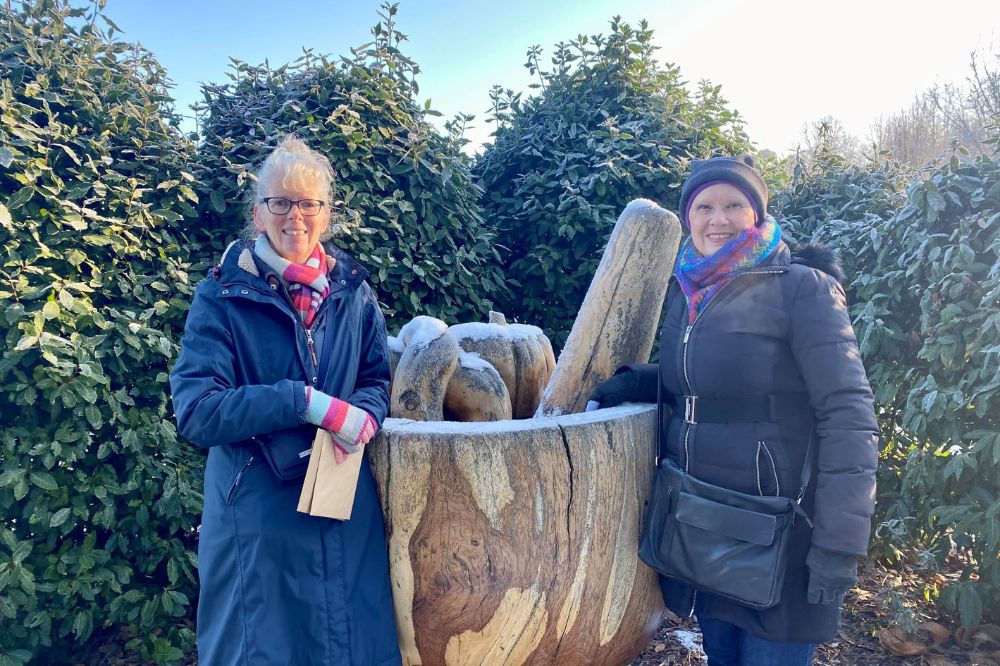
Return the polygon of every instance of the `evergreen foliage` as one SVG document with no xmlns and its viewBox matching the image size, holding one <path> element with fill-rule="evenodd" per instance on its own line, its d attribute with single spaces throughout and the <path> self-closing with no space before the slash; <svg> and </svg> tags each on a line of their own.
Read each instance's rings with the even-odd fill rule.
<svg viewBox="0 0 1000 666">
<path fill-rule="evenodd" d="M 238 234 L 247 220 L 246 195 L 252 173 L 283 134 L 295 134 L 330 159 L 337 174 L 335 211 L 339 216 L 339 232 L 334 240 L 368 268 L 392 330 L 417 315 L 429 315 L 450 322 L 481 320 L 492 305 L 491 295 L 506 292 L 492 233 L 486 228 L 477 201 L 479 189 L 471 181 L 469 165 L 457 134 L 442 136 L 427 123 L 430 106 L 416 104 L 418 66 L 398 50 L 405 37 L 395 28 L 395 5 L 384 5 L 370 43 L 352 50 L 352 57 L 333 59 L 307 52 L 294 63 L 274 69 L 234 61 L 230 83 L 204 86 L 202 133 L 197 179 L 202 201 L 201 213 L 208 226 L 232 236 Z"/>
<path fill-rule="evenodd" d="M 749 151 L 750 146 L 737 113 L 728 108 L 719 87 L 702 82 L 693 96 L 684 85 L 677 67 L 656 62 L 651 31 L 643 21 L 637 30 L 615 18 L 608 36 L 581 37 L 556 46 L 550 71 L 541 69 L 539 48 L 529 49 L 526 67 L 538 77 L 537 94 L 527 99 L 495 87 L 492 94 L 497 129 L 493 141 L 477 161 L 474 172 L 483 190 L 484 213 L 504 250 L 504 268 L 515 295 L 500 299 L 505 312 L 542 328 L 558 348 L 564 343 L 598 264 L 602 250 L 619 214 L 630 200 L 640 197 L 655 199 L 663 207 L 675 211 L 689 160 L 719 150 L 729 154 Z"/>
<path fill-rule="evenodd" d="M 994 154 L 970 158 L 959 153 L 904 189 L 905 175 L 890 163 L 880 162 L 865 168 L 848 166 L 828 155 L 808 175 L 799 171 L 791 189 L 776 201 L 788 228 L 802 240 L 820 240 L 837 248 L 846 264 L 854 325 L 879 408 L 883 440 L 877 513 L 877 550 L 895 557 L 907 556 L 931 566 L 940 566 L 955 548 L 967 564 L 958 581 L 938 590 L 940 603 L 968 626 L 976 625 L 987 612 L 995 618 L 1000 612 L 1000 483 L 995 469 L 1000 461 L 1000 163 L 993 138 Z"/>
<path fill-rule="evenodd" d="M 177 439 L 165 381 L 193 290 L 185 265 L 193 243 L 179 229 L 194 217 L 197 200 L 187 166 L 194 152 L 173 121 L 165 74 L 151 53 L 115 38 L 115 26 L 97 10 L 75 9 L 61 1 L 23 3 L 15 13 L 0 9 L 0 279 L 3 308 L 0 348 L 0 581 L 0 662 L 68 663 L 73 648 L 104 628 L 123 627 L 135 638 L 130 648 L 148 662 L 178 658 L 194 641 L 189 619 L 196 590 L 195 530 L 201 505 L 201 454 Z"/>
<path fill-rule="evenodd" d="M 539 68 L 540 50 L 529 50 L 528 69 L 540 79 L 530 100 L 496 88 L 493 95 L 497 133 L 471 171 L 457 131 L 442 137 L 426 122 L 431 107 L 416 104 L 418 67 L 401 52 L 394 5 L 385 5 L 371 42 L 339 60 L 311 54 L 278 69 L 235 62 L 230 83 L 204 86 L 203 142 L 198 149 L 178 130 L 165 73 L 151 54 L 120 39 L 100 7 L 78 10 L 67 0 L 33 0 L 0 12 L 0 566 L 0 664 L 64 662 L 93 635 L 120 631 L 130 639 L 129 650 L 146 663 L 179 661 L 193 649 L 192 619 L 197 591 L 195 547 L 203 461 L 200 452 L 176 438 L 166 381 L 196 281 L 246 223 L 251 173 L 283 133 L 294 133 L 331 158 L 338 175 L 339 242 L 372 270 L 372 282 L 397 322 L 424 313 L 451 321 L 478 319 L 494 302 L 563 343 L 620 210 L 641 195 L 674 210 L 689 160 L 717 150 L 732 154 L 750 148 L 738 116 L 707 82 L 690 95 L 675 67 L 654 61 L 650 29 L 612 21 L 610 34 L 558 44 L 550 72 Z M 845 264 L 855 329 L 877 399 L 883 434 L 875 552 L 939 565 L 956 549 L 968 565 L 959 580 L 939 590 L 941 603 L 968 625 L 1000 613 L 1000 422 L 1000 145 L 994 128 L 993 153 L 972 158 L 959 153 L 920 180 L 886 159 L 851 167 L 827 145 L 807 168 L 799 163 L 787 188 L 772 196 L 772 207 L 789 237 L 837 247 Z M 764 169 L 771 186 L 781 182 L 772 159 Z M 496 243 L 514 291 L 507 290 Z"/>
</svg>

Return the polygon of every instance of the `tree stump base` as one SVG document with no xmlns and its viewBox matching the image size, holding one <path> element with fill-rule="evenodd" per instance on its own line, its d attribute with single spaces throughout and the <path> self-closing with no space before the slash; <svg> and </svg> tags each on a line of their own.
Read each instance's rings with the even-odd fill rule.
<svg viewBox="0 0 1000 666">
<path fill-rule="evenodd" d="M 656 421 L 652 405 L 626 405 L 582 414 L 480 423 L 388 419 L 369 451 L 386 518 L 392 585 L 403 663 L 409 666 L 423 665 L 522 664 L 609 665 L 629 663 L 643 650 L 658 628 L 663 607 L 655 574 L 635 554 L 652 476 Z"/>
</svg>

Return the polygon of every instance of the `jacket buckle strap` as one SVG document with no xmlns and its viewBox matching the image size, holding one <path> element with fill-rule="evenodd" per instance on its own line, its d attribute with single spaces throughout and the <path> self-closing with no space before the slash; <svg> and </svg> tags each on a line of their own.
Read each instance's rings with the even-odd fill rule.
<svg viewBox="0 0 1000 666">
<path fill-rule="evenodd" d="M 697 423 L 696 418 L 696 410 L 697 396 L 684 396 L 684 421 L 688 424 L 693 424 Z"/>
</svg>

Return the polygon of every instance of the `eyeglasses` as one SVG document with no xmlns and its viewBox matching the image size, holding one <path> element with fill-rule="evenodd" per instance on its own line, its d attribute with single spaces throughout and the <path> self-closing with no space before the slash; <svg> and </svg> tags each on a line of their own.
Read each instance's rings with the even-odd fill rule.
<svg viewBox="0 0 1000 666">
<path fill-rule="evenodd" d="M 297 205 L 302 216 L 312 216 L 317 215 L 325 204 L 322 200 L 311 199 L 293 200 L 283 197 L 266 197 L 259 200 L 261 203 L 265 203 L 270 213 L 276 215 L 283 215 L 288 213 L 293 205 Z"/>
</svg>

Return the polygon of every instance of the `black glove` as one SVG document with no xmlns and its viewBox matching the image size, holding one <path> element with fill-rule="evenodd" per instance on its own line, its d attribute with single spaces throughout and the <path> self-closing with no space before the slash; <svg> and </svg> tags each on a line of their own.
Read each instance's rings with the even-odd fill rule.
<svg viewBox="0 0 1000 666">
<path fill-rule="evenodd" d="M 626 369 L 599 383 L 593 390 L 588 398 L 588 411 L 591 409 L 612 407 L 628 401 L 634 400 L 638 397 L 638 373 L 631 370 Z M 598 407 L 591 407 L 590 403 L 596 403 Z"/>
<path fill-rule="evenodd" d="M 828 604 L 838 602 L 840 597 L 857 583 L 857 556 L 823 549 L 816 546 L 812 546 L 806 558 L 806 563 L 809 569 L 809 576 L 807 592 L 807 601 L 812 604 Z"/>
</svg>

